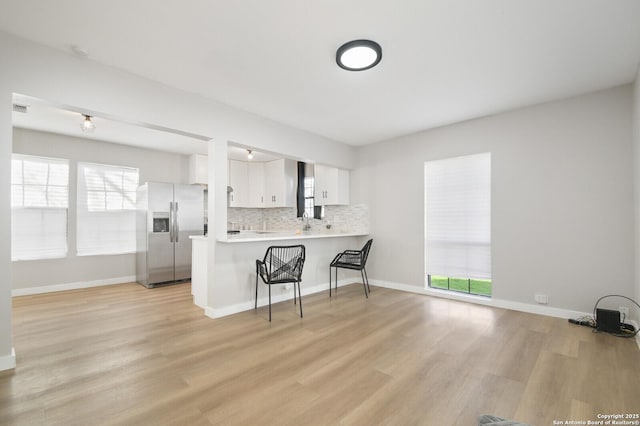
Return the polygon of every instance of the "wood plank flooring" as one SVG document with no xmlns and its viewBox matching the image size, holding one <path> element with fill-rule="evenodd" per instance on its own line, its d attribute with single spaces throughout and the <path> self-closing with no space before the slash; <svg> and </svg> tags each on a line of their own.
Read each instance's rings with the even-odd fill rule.
<svg viewBox="0 0 640 426">
<path fill-rule="evenodd" d="M 538 425 L 552 425 L 554 420 L 596 420 L 599 413 L 640 413 L 640 353 L 634 340 L 617 338 L 551 318 L 378 288 L 365 300 L 361 284 L 343 287 L 331 300 L 326 292 L 302 298 L 305 317 L 301 320 L 291 300 L 273 306 L 273 322 L 269 324 L 267 307 L 213 321 L 191 302 L 190 283 L 151 289 L 133 283 L 81 290 L 14 298 L 14 344 L 17 354 L 17 369 L 0 374 L 0 425 L 15 425 L 475 425 L 478 415 L 488 413 Z"/>
</svg>

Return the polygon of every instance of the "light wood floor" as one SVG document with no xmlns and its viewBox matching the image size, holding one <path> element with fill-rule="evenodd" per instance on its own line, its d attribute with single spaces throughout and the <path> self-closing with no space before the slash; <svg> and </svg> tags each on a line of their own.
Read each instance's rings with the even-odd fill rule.
<svg viewBox="0 0 640 426">
<path fill-rule="evenodd" d="M 0 425 L 93 425 L 97 424 L 156 425 L 265 424 L 284 425 L 475 425 L 478 414 L 489 413 L 539 425 L 552 425 L 554 420 L 596 420 L 598 413 L 640 413 L 640 354 L 635 341 L 604 335 L 557 319 L 376 288 L 367 301 L 360 284 L 340 288 L 337 297 L 329 298 L 327 292 L 303 298 L 304 319 L 300 319 L 291 300 L 274 306 L 273 322 L 269 324 L 266 308 L 212 321 L 191 303 L 189 283 L 148 290 L 134 283 L 42 295 L 14 298 L 14 345 L 18 354 L 16 371 L 0 373 Z"/>
</svg>

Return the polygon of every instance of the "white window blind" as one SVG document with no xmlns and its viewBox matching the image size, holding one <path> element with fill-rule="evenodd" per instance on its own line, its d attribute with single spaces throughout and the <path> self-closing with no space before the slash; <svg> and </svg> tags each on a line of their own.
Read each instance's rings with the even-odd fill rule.
<svg viewBox="0 0 640 426">
<path fill-rule="evenodd" d="M 67 240 L 67 228 L 69 164 L 68 160 L 15 154 L 12 157 L 11 205 L 12 209 L 12 260 L 30 260 L 65 257 L 68 251 Z"/>
<path fill-rule="evenodd" d="M 425 243 L 426 271 L 427 275 L 479 279 L 491 279 L 491 153 L 484 153 L 475 155 L 425 162 Z"/>
<path fill-rule="evenodd" d="M 77 254 L 80 256 L 131 253 L 135 252 L 136 246 L 136 220 L 135 216 L 136 200 L 136 193 L 139 176 L 138 169 L 108 165 L 79 162 L 78 167 L 77 210 Z"/>
</svg>

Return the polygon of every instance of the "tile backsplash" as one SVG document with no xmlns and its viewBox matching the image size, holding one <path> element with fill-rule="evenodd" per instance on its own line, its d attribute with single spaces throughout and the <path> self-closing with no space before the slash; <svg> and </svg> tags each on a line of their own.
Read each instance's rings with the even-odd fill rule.
<svg viewBox="0 0 640 426">
<path fill-rule="evenodd" d="M 227 219 L 229 228 L 253 230 L 294 230 L 302 228 L 303 222 L 301 218 L 296 217 L 296 208 L 228 208 Z M 368 206 L 364 204 L 355 204 L 353 205 L 345 205 L 325 206 L 324 219 L 308 219 L 312 229 L 326 229 L 326 224 L 331 224 L 331 230 L 354 232 L 369 232 L 369 215 Z"/>
</svg>

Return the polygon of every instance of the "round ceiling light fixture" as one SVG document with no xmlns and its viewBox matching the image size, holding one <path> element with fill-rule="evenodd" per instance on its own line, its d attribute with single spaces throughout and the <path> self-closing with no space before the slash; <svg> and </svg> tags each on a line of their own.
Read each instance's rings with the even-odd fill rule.
<svg viewBox="0 0 640 426">
<path fill-rule="evenodd" d="M 336 53 L 336 63 L 343 69 L 351 71 L 363 71 L 374 67 L 382 60 L 382 49 L 380 45 L 374 41 L 361 39 L 348 42 L 339 47 Z"/>
</svg>

